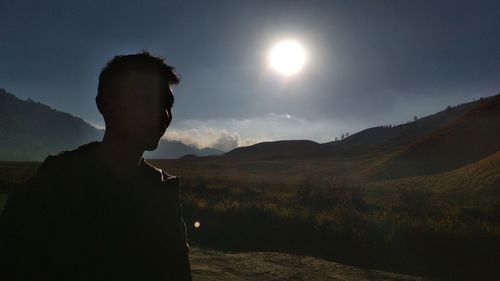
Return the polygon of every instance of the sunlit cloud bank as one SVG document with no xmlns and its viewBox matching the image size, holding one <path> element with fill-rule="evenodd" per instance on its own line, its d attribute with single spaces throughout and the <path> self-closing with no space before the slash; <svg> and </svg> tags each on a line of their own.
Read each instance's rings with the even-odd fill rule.
<svg viewBox="0 0 500 281">
<path fill-rule="evenodd" d="M 268 140 L 264 138 L 260 139 L 256 138 L 242 138 L 239 133 L 233 132 L 223 128 L 216 128 L 208 127 L 204 125 L 197 126 L 199 127 L 188 129 L 176 129 L 172 128 L 168 130 L 164 137 L 165 139 L 181 141 L 186 144 L 194 146 L 198 148 L 215 148 L 222 151 L 228 151 L 236 147 L 248 145 Z"/>
<path fill-rule="evenodd" d="M 224 151 L 228 151 L 239 146 L 246 146 L 265 141 L 292 139 L 307 139 L 319 142 L 328 142 L 346 132 L 353 133 L 363 128 L 362 124 L 355 122 L 317 121 L 313 121 L 297 118 L 290 114 L 278 114 L 272 113 L 262 117 L 243 119 L 236 119 L 222 118 L 203 120 L 198 120 L 194 119 L 179 121 L 166 131 L 164 138 L 172 140 L 176 140 L 200 148 L 210 147 Z"/>
</svg>

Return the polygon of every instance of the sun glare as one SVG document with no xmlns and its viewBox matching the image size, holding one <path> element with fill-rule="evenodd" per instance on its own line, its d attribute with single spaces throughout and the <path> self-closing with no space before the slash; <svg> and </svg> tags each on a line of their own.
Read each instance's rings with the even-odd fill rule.
<svg viewBox="0 0 500 281">
<path fill-rule="evenodd" d="M 271 67 L 280 73 L 286 75 L 291 75 L 296 73 L 301 70 L 305 62 L 305 52 L 303 48 L 299 42 L 292 40 L 280 42 L 273 47 L 270 54 L 270 61 Z"/>
</svg>

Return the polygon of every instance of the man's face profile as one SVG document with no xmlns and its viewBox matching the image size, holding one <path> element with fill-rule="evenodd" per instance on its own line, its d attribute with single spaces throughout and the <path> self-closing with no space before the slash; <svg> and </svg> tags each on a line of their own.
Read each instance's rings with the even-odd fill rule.
<svg viewBox="0 0 500 281">
<path fill-rule="evenodd" d="M 172 119 L 171 109 L 173 101 L 173 94 L 170 86 L 166 86 L 165 79 L 158 74 L 144 73 L 130 73 L 123 76 L 113 96 L 112 108 L 109 112 L 107 127 L 120 137 L 125 139 L 130 144 L 145 150 L 153 150 L 157 148 L 160 139 L 169 125 Z"/>
</svg>

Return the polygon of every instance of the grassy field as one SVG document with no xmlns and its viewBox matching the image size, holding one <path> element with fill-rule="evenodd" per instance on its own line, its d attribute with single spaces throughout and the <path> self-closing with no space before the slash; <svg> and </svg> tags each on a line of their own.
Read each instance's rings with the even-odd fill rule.
<svg viewBox="0 0 500 281">
<path fill-rule="evenodd" d="M 268 250 L 316 256 L 360 266 L 454 280 L 458 279 L 483 280 L 499 279 L 500 273 L 495 261 L 500 260 L 500 185 L 500 153 L 461 169 L 438 175 L 379 181 L 369 181 L 363 175 L 377 162 L 369 158 L 272 161 L 224 161 L 219 158 L 212 158 L 188 160 L 166 160 L 152 161 L 157 165 L 170 172 L 181 176 L 185 216 L 190 226 L 189 233 L 193 244 L 206 247 L 242 250 Z M 200 221 L 202 226 L 198 230 L 191 226 L 194 221 Z"/>
<path fill-rule="evenodd" d="M 180 176 L 185 220 L 188 225 L 189 243 L 197 247 L 239 251 L 270 251 L 313 256 L 362 267 L 453 280 L 496 280 L 500 278 L 500 269 L 497 264 L 500 259 L 500 189 L 495 187 L 500 177 L 498 153 L 484 162 L 439 175 L 371 182 L 362 176 L 374 161 L 353 158 L 341 160 L 237 161 L 227 161 L 222 158 L 209 158 L 178 160 L 155 160 L 151 162 L 169 172 Z M 37 163 L 3 163 L 0 167 L 0 180 L 3 190 L 11 189 L 35 171 Z M 198 229 L 193 226 L 197 220 L 201 225 Z"/>
</svg>

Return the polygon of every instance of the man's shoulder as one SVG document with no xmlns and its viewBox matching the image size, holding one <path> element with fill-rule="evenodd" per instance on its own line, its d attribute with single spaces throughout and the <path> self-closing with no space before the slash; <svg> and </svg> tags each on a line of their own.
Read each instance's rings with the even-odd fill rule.
<svg viewBox="0 0 500 281">
<path fill-rule="evenodd" d="M 59 206 L 58 204 L 65 200 L 59 200 L 65 192 L 73 189 L 67 187 L 69 183 L 76 183 L 79 181 L 72 181 L 73 174 L 72 171 L 83 165 L 84 156 L 89 153 L 89 149 L 95 144 L 89 143 L 71 151 L 64 151 L 54 155 L 49 155 L 39 167 L 35 175 L 30 178 L 9 195 L 9 205 L 17 205 L 29 209 L 46 204 L 43 206 Z M 72 188 L 78 184 L 71 184 Z"/>
<path fill-rule="evenodd" d="M 70 171 L 76 172 L 81 168 L 85 168 L 89 166 L 89 161 L 95 157 L 95 151 L 97 147 L 99 142 L 95 141 L 82 145 L 74 150 L 62 151 L 54 155 L 47 156 L 38 169 L 37 174 L 40 175 L 49 175 L 55 173 L 61 175 Z"/>
</svg>

